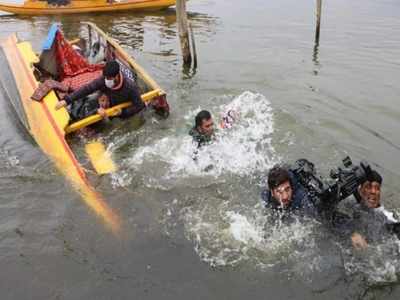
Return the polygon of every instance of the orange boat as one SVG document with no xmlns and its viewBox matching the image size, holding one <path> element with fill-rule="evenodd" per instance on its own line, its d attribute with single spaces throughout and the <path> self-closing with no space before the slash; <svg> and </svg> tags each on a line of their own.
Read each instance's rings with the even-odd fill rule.
<svg viewBox="0 0 400 300">
<path fill-rule="evenodd" d="M 0 3 L 0 11 L 3 11 L 15 14 L 26 15 L 74 14 L 81 13 L 103 12 L 135 10 L 135 11 L 158 10 L 165 9 L 176 4 L 176 0 L 123 0 L 119 1 L 111 0 L 74 0 L 70 1 L 66 0 L 41 1 L 37 0 L 29 0 L 20 5 L 14 4 Z"/>
</svg>

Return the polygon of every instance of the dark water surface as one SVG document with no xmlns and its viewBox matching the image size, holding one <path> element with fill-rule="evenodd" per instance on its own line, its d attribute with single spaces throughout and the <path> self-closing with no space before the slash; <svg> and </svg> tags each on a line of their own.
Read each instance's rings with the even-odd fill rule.
<svg viewBox="0 0 400 300">
<path fill-rule="evenodd" d="M 21 127 L 5 99 L 0 99 L 0 277 L 1 299 L 335 299 L 400 299 L 399 276 L 400 272 L 399 244 L 396 240 L 373 246 L 367 253 L 355 253 L 343 246 L 322 226 L 316 222 L 296 223 L 284 228 L 265 228 L 265 216 L 261 210 L 259 195 L 266 170 L 277 161 L 292 161 L 301 156 L 313 160 L 322 174 L 326 174 L 347 154 L 355 161 L 366 158 L 384 175 L 383 199 L 387 208 L 399 210 L 400 148 L 400 86 L 400 2 L 395 0 L 324 1 L 320 46 L 314 46 L 314 1 L 296 0 L 267 1 L 263 0 L 237 1 L 192 0 L 187 4 L 196 39 L 199 62 L 197 73 L 182 74 L 174 8 L 161 13 L 141 14 L 130 13 L 45 17 L 0 16 L 0 39 L 16 31 L 20 38 L 31 41 L 38 51 L 52 21 L 61 22 L 67 35 L 73 38 L 79 31 L 81 21 L 92 21 L 113 37 L 136 58 L 167 92 L 172 111 L 170 118 L 164 122 L 150 116 L 141 130 L 133 131 L 129 123 L 117 122 L 103 135 L 120 168 L 116 174 L 90 178 L 97 189 L 122 219 L 122 233 L 116 237 L 87 206 Z M 240 122 L 229 131 L 220 133 L 219 141 L 200 154 L 198 164 L 191 159 L 192 147 L 187 132 L 198 108 L 210 109 L 216 118 L 225 110 L 233 107 L 240 112 Z M 74 147 L 81 148 L 81 141 L 74 141 Z"/>
</svg>

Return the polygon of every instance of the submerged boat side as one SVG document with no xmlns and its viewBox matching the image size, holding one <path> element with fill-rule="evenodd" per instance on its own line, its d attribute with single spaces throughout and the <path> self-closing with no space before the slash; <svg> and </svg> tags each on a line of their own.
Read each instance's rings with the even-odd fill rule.
<svg viewBox="0 0 400 300">
<path fill-rule="evenodd" d="M 64 129 L 68 123 L 69 117 L 67 110 L 63 109 L 56 111 L 54 108 L 58 98 L 52 90 L 40 103 L 29 99 L 38 85 L 33 73 L 33 65 L 38 59 L 28 42 L 18 42 L 17 38 L 14 34 L 0 43 L 2 53 L 6 60 L 17 89 L 20 103 L 24 111 L 24 118 L 26 118 L 27 128 L 45 154 L 49 156 L 53 161 L 58 169 L 64 174 L 74 187 L 82 196 L 82 198 L 91 209 L 104 220 L 114 233 L 118 233 L 120 229 L 121 223 L 120 219 L 94 189 L 90 184 L 83 169 L 78 162 L 65 139 Z"/>
<path fill-rule="evenodd" d="M 176 4 L 176 0 L 128 0 L 110 3 L 102 0 L 73 0 L 70 4 L 63 6 L 50 5 L 45 1 L 28 1 L 21 5 L 16 5 L 0 2 L 0 11 L 3 11 L 16 14 L 29 15 L 38 15 L 61 14 L 75 14 L 80 13 L 103 12 L 133 10 L 158 10 L 167 8 Z"/>
</svg>

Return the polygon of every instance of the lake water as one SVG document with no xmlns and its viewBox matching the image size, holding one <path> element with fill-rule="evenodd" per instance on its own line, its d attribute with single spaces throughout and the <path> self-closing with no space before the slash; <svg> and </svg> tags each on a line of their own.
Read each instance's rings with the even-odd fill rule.
<svg viewBox="0 0 400 300">
<path fill-rule="evenodd" d="M 159 13 L 139 14 L 129 13 L 42 17 L 0 16 L 0 39 L 16 31 L 20 39 L 30 40 L 38 52 L 52 22 L 61 22 L 66 36 L 75 37 L 83 21 L 94 22 L 117 41 L 138 60 L 167 93 L 172 113 L 165 122 L 149 116 L 145 126 L 134 132 L 130 123 L 117 122 L 102 135 L 120 168 L 115 174 L 98 177 L 90 175 L 91 181 L 122 220 L 122 233 L 116 237 L 87 206 L 19 124 L 5 98 L 0 101 L 0 285 L 3 299 L 245 299 L 400 299 L 399 276 L 400 272 L 399 243 L 395 240 L 372 246 L 365 253 L 356 253 L 344 245 L 322 225 L 314 221 L 298 222 L 278 228 L 268 228 L 259 197 L 268 169 L 277 162 L 292 162 L 301 156 L 312 160 L 324 177 L 349 154 L 355 162 L 365 159 L 384 176 L 383 200 L 387 208 L 399 210 L 400 150 L 400 85 L 400 2 L 395 0 L 323 1 L 320 44 L 314 45 L 315 17 L 315 2 L 302 0 L 263 1 L 237 1 L 193 0 L 188 2 L 189 19 L 193 26 L 198 54 L 198 70 L 186 74 L 182 68 L 174 7 Z M 198 109 L 210 109 L 216 120 L 230 107 L 240 112 L 240 120 L 229 130 L 220 132 L 218 141 L 200 152 L 196 163 L 192 158 L 193 148 L 188 132 Z M 82 148 L 82 141 L 76 140 L 73 147 Z"/>
</svg>

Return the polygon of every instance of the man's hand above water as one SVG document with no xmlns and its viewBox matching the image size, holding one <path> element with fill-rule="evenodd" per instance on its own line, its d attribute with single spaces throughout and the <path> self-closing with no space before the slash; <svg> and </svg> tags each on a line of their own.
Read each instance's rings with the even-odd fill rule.
<svg viewBox="0 0 400 300">
<path fill-rule="evenodd" d="M 360 234 L 356 232 L 354 232 L 351 237 L 352 244 L 355 249 L 360 250 L 366 249 L 368 246 L 368 244 L 365 238 Z"/>
</svg>

